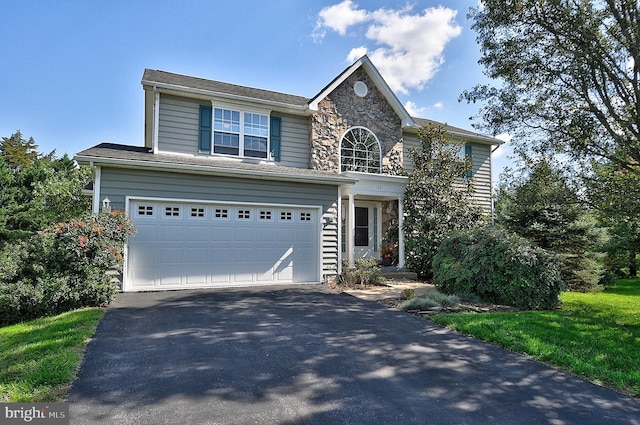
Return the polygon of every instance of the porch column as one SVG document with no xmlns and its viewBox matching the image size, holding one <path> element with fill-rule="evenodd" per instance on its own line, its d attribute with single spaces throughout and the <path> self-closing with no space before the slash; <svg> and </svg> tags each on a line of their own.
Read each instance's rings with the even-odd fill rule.
<svg viewBox="0 0 640 425">
<path fill-rule="evenodd" d="M 354 197 L 351 193 L 348 196 L 348 204 L 347 231 L 348 235 L 346 248 L 348 253 L 349 266 L 354 268 L 355 260 L 355 251 L 354 247 L 355 241 L 355 206 Z"/>
<path fill-rule="evenodd" d="M 402 198 L 398 198 L 398 260 L 398 268 L 403 269 L 405 266 L 405 245 L 403 227 L 404 220 L 403 207 L 403 202 Z"/>
</svg>

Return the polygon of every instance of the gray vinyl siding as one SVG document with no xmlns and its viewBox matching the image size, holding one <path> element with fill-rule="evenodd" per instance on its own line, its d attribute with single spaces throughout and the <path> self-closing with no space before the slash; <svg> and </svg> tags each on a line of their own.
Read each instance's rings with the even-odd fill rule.
<svg viewBox="0 0 640 425">
<path fill-rule="evenodd" d="M 281 125 L 281 162 L 276 164 L 280 165 L 299 168 L 309 168 L 310 145 L 309 122 L 309 117 L 281 114 L 273 114 L 282 118 Z"/>
<path fill-rule="evenodd" d="M 323 274 L 333 275 L 337 273 L 338 243 L 337 218 L 337 186 L 233 178 L 120 168 L 103 167 L 101 173 L 100 198 L 108 197 L 111 201 L 112 209 L 124 210 L 126 196 L 174 199 L 186 199 L 224 202 L 281 204 L 322 206 L 322 262 Z"/>
<path fill-rule="evenodd" d="M 472 148 L 472 158 L 473 162 L 472 173 L 475 194 L 474 198 L 478 204 L 483 208 L 486 214 L 490 214 L 492 210 L 491 169 L 491 150 L 493 146 L 469 143 Z M 409 153 L 409 148 L 419 148 L 420 143 L 416 135 L 410 134 L 404 134 L 403 153 L 404 168 L 410 174 L 413 170 L 413 165 Z"/>
<path fill-rule="evenodd" d="M 159 151 L 197 155 L 201 154 L 198 149 L 199 119 L 199 105 L 208 103 L 186 98 L 166 95 L 162 95 L 160 102 L 158 143 Z M 281 161 L 277 165 L 301 168 L 308 168 L 310 151 L 309 144 L 309 122 L 308 117 L 283 114 L 273 114 L 282 118 L 281 125 Z"/>
<path fill-rule="evenodd" d="M 488 145 L 479 145 L 471 144 L 472 148 L 473 171 L 472 174 L 475 196 L 474 197 L 477 203 L 482 206 L 486 214 L 491 214 L 492 210 L 491 165 L 491 151 L 492 147 Z"/>
<path fill-rule="evenodd" d="M 411 173 L 413 170 L 413 163 L 411 160 L 409 152 L 410 148 L 414 148 L 416 149 L 420 147 L 420 142 L 417 135 L 411 134 L 406 134 L 406 132 L 403 136 L 403 164 L 404 168 L 407 173 Z"/>
<path fill-rule="evenodd" d="M 199 106 L 201 102 L 191 99 L 165 95 L 161 95 L 160 99 L 159 118 L 158 149 L 161 151 L 173 152 L 187 154 L 198 154 L 199 114 Z"/>
</svg>

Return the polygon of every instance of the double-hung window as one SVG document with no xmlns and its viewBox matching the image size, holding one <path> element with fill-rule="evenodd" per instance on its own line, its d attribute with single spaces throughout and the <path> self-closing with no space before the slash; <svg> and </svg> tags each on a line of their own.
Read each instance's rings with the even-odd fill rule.
<svg viewBox="0 0 640 425">
<path fill-rule="evenodd" d="M 213 153 L 233 155 L 240 156 L 240 141 L 241 135 L 240 112 L 221 108 L 214 108 L 213 131 Z"/>
<path fill-rule="evenodd" d="M 240 111 L 218 107 L 213 108 L 213 145 L 211 153 L 245 157 L 261 158 L 266 159 L 268 156 L 269 116 L 257 113 Z"/>
</svg>

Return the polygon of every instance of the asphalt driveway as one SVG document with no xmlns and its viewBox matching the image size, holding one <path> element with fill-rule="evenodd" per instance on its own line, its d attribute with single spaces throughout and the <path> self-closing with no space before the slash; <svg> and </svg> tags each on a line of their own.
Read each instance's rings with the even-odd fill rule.
<svg viewBox="0 0 640 425">
<path fill-rule="evenodd" d="M 640 402 L 521 357 L 377 303 L 331 292 L 319 285 L 262 288 L 120 294 L 108 310 L 86 352 L 79 374 L 69 393 L 71 424 L 519 424 L 640 424 Z"/>
</svg>

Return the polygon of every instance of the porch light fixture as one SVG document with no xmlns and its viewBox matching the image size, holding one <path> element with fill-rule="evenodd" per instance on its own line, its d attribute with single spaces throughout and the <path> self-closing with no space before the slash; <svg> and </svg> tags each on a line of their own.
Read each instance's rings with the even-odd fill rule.
<svg viewBox="0 0 640 425">
<path fill-rule="evenodd" d="M 105 197 L 102 202 L 102 212 L 110 212 L 111 210 L 111 202 L 109 198 L 107 197 Z"/>
</svg>

